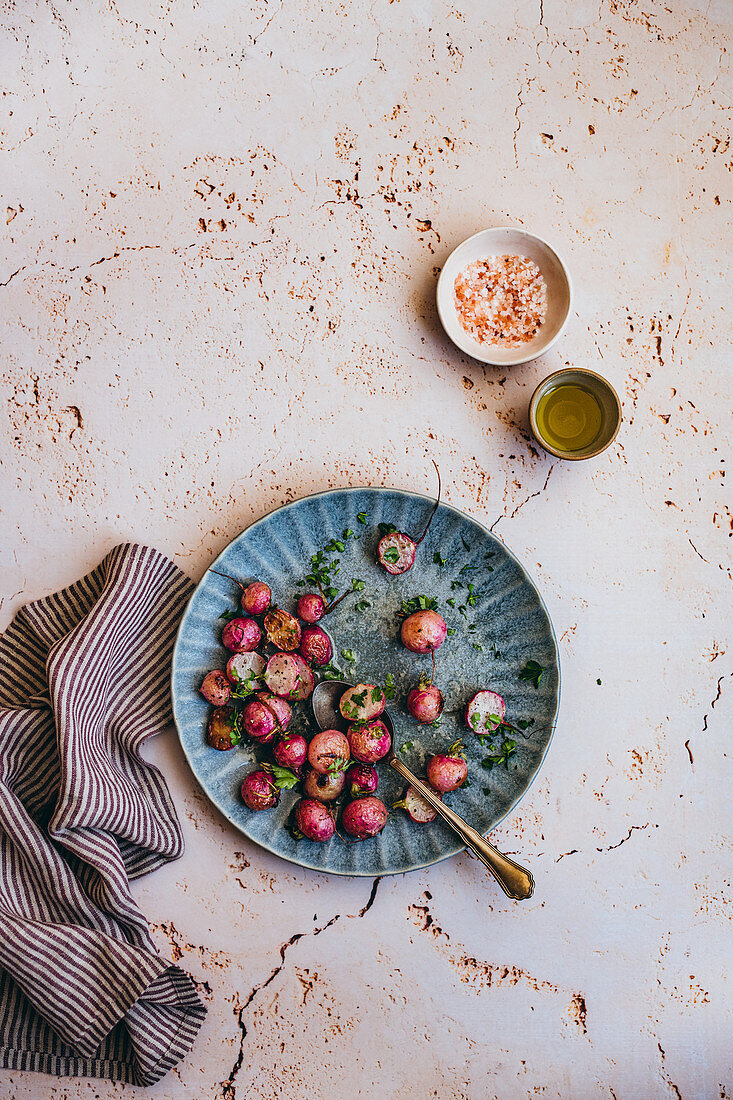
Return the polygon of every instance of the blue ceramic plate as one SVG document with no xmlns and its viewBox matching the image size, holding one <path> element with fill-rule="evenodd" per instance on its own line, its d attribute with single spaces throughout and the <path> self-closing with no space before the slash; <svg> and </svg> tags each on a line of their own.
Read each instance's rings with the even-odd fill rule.
<svg viewBox="0 0 733 1100">
<path fill-rule="evenodd" d="M 351 587 L 352 577 L 365 581 L 363 590 L 348 596 L 322 624 L 334 641 L 334 661 L 343 671 L 343 679 L 384 684 L 387 672 L 393 675 L 397 694 L 388 704 L 396 729 L 396 748 L 409 767 L 424 775 L 426 757 L 463 736 L 469 767 L 469 786 L 445 798 L 470 823 L 486 834 L 514 808 L 540 768 L 553 732 L 558 706 L 560 677 L 554 632 L 541 596 L 517 559 L 482 526 L 454 508 L 441 504 L 411 570 L 399 577 L 389 577 L 374 559 L 380 521 L 419 537 L 434 502 L 423 496 L 395 490 L 359 487 L 317 494 L 284 506 L 250 526 L 222 552 L 213 567 L 243 580 L 262 579 L 272 587 L 275 602 L 294 613 L 297 596 L 310 589 L 296 586 L 309 570 L 310 556 L 349 528 L 356 534 L 338 554 L 344 587 Z M 173 658 L 172 687 L 175 719 L 185 754 L 198 781 L 221 813 L 248 838 L 281 857 L 306 867 L 339 874 L 374 876 L 421 868 L 459 852 L 463 846 L 440 819 L 429 825 L 416 825 L 401 811 L 394 811 L 380 836 L 361 843 L 346 843 L 336 836 L 326 844 L 294 840 L 285 826 L 298 793 L 284 790 L 277 809 L 257 813 L 247 810 L 238 794 L 241 781 L 263 750 L 244 745 L 223 753 L 208 746 L 204 738 L 209 707 L 197 691 L 206 671 L 224 667 L 228 653 L 220 645 L 221 612 L 237 608 L 238 588 L 209 570 L 193 594 L 181 622 Z M 439 728 L 422 726 L 408 715 L 403 700 L 422 672 L 430 674 L 430 659 L 409 653 L 399 642 L 399 610 L 401 602 L 422 594 L 438 599 L 438 609 L 454 632 L 437 653 L 437 682 L 447 697 Z M 482 768 L 491 746 L 482 746 L 464 723 L 464 707 L 479 688 L 496 689 L 507 701 L 507 719 L 517 726 L 528 723 L 508 767 Z M 388 806 L 402 794 L 403 783 L 387 765 L 380 763 L 380 796 Z M 538 688 L 518 675 L 528 660 L 547 668 Z M 297 707 L 297 722 L 309 726 L 310 705 Z M 354 651 L 355 663 L 344 659 L 341 651 Z M 370 601 L 367 610 L 356 611 L 356 603 Z M 443 566 L 433 560 L 436 553 L 446 560 Z M 367 524 L 357 521 L 358 513 L 365 513 Z"/>
</svg>

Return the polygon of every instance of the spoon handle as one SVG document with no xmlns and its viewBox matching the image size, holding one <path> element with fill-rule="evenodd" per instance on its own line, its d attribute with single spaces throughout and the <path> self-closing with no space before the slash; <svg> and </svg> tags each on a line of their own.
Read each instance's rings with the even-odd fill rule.
<svg viewBox="0 0 733 1100">
<path fill-rule="evenodd" d="M 456 813 L 442 802 L 436 793 L 409 770 L 402 761 L 394 757 L 389 762 L 391 767 L 413 786 L 418 793 L 434 808 L 493 875 L 507 896 L 516 900 L 525 900 L 532 896 L 534 889 L 534 881 L 530 872 L 499 851 L 475 829 L 469 825 Z"/>
</svg>

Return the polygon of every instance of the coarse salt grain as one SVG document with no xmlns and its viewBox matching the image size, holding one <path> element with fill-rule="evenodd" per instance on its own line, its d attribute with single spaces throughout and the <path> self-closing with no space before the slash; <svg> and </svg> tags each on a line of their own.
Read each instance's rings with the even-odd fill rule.
<svg viewBox="0 0 733 1100">
<path fill-rule="evenodd" d="M 479 260 L 467 266 L 456 278 L 454 284 L 454 300 L 459 319 L 464 330 L 479 342 L 507 348 L 517 347 L 532 340 L 545 319 L 547 308 L 547 287 L 538 266 L 529 259 L 513 255 L 501 255 Z"/>
</svg>

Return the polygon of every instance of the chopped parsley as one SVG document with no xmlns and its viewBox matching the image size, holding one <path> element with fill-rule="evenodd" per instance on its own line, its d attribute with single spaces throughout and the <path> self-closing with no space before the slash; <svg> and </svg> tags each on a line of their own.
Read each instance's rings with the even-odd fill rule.
<svg viewBox="0 0 733 1100">
<path fill-rule="evenodd" d="M 326 680 L 341 680 L 343 677 L 343 672 L 332 663 L 331 663 L 319 669 L 320 675 Z"/>
<path fill-rule="evenodd" d="M 365 583 L 363 580 L 356 578 L 352 578 L 352 591 L 362 591 L 365 587 Z"/>
<path fill-rule="evenodd" d="M 496 766 L 504 765 L 507 770 L 509 769 L 509 761 L 516 751 L 516 743 L 512 738 L 503 737 L 500 751 L 497 751 L 492 745 L 490 754 L 481 761 L 481 766 L 485 769 L 491 771 Z"/>
<path fill-rule="evenodd" d="M 371 606 L 371 603 L 367 600 L 363 600 L 358 602 L 354 606 L 356 611 L 363 612 Z"/>
<path fill-rule="evenodd" d="M 341 651 L 341 655 L 344 659 L 344 660 L 350 664 L 354 664 L 357 659 L 356 653 L 352 650 L 342 649 Z"/>
<path fill-rule="evenodd" d="M 400 615 L 405 617 L 419 610 L 433 610 L 437 609 L 437 600 L 433 597 L 429 597 L 425 595 L 419 595 L 407 600 L 402 601 L 400 608 Z"/>
<path fill-rule="evenodd" d="M 435 551 L 433 558 L 433 562 L 442 568 L 447 564 L 447 560 L 439 551 Z"/>
<path fill-rule="evenodd" d="M 394 679 L 392 674 L 388 672 L 385 677 L 384 694 L 386 699 L 394 699 L 396 691 Z"/>
<path fill-rule="evenodd" d="M 239 617 L 239 612 L 235 611 L 225 611 L 220 614 L 219 619 L 228 622 Z"/>
<path fill-rule="evenodd" d="M 365 525 L 367 524 L 367 512 L 361 512 L 357 514 L 357 520 L 360 524 Z"/>
<path fill-rule="evenodd" d="M 399 560 L 399 552 L 397 547 L 390 547 L 381 555 L 384 561 L 390 564 L 396 564 Z"/>
<path fill-rule="evenodd" d="M 408 751 L 413 748 L 413 741 L 408 741 L 403 743 L 400 747 L 400 752 L 404 752 Z"/>
<path fill-rule="evenodd" d="M 378 526 L 380 533 L 383 537 L 390 534 L 394 533 L 398 533 L 398 529 L 394 525 L 390 523 L 382 523 L 384 522 L 378 524 Z"/>
</svg>

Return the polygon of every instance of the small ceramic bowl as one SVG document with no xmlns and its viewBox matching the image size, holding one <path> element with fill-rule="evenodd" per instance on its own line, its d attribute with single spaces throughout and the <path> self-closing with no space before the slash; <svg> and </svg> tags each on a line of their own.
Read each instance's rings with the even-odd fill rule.
<svg viewBox="0 0 733 1100">
<path fill-rule="evenodd" d="M 542 239 L 517 227 L 503 227 L 483 230 L 468 238 L 451 253 L 443 267 L 437 285 L 437 308 L 442 325 L 449 337 L 458 348 L 480 361 L 494 365 L 518 365 L 538 357 L 552 347 L 559 337 L 568 319 L 572 298 L 572 286 L 566 267 L 553 249 Z M 545 321 L 531 341 L 514 348 L 505 348 L 476 341 L 462 326 L 455 307 L 454 290 L 455 279 L 469 264 L 488 257 L 505 254 L 526 257 L 538 265 L 547 286 L 547 313 Z"/>
<path fill-rule="evenodd" d="M 533 436 L 544 449 L 557 457 L 572 460 L 579 460 L 595 457 L 611 445 L 617 436 L 622 418 L 620 401 L 614 388 L 605 378 L 590 370 L 579 368 L 567 368 L 555 372 L 543 380 L 535 390 L 531 399 L 529 410 L 530 425 Z M 566 451 L 558 449 L 543 436 L 536 421 L 537 408 L 542 397 L 550 391 L 564 384 L 579 385 L 592 393 L 600 405 L 602 417 L 599 433 L 593 442 L 582 450 Z"/>
</svg>

